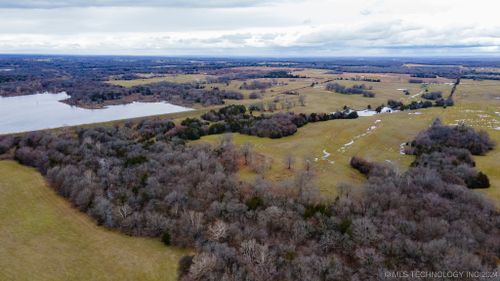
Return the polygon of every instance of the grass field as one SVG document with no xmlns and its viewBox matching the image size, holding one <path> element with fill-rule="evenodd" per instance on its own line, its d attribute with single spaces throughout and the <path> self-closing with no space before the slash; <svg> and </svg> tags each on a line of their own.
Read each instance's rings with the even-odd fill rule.
<svg viewBox="0 0 500 281">
<path fill-rule="evenodd" d="M 143 78 L 139 79 L 127 80 L 111 80 L 107 83 L 124 87 L 130 87 L 148 84 L 162 82 L 186 83 L 189 82 L 201 81 L 205 79 L 207 75 L 197 74 L 182 74 L 178 75 L 168 75 L 160 77 Z"/>
<path fill-rule="evenodd" d="M 256 152 L 271 158 L 272 168 L 264 174 L 268 178 L 278 180 L 288 179 L 294 174 L 285 168 L 283 160 L 288 152 L 296 157 L 296 169 L 301 169 L 304 157 L 310 157 L 316 160 L 313 165 L 316 175 L 316 183 L 324 195 L 335 195 L 339 183 L 359 183 L 364 181 L 364 177 L 348 166 L 350 157 L 357 155 L 372 161 L 385 162 L 396 166 L 403 172 L 413 160 L 412 156 L 400 154 L 400 144 L 411 141 L 418 132 L 425 129 L 435 117 L 440 117 L 447 124 L 456 124 L 463 122 L 477 129 L 486 130 L 495 141 L 500 144 L 500 81 L 483 81 L 463 80 L 455 95 L 456 106 L 445 108 L 433 108 L 379 115 L 351 120 L 339 120 L 310 124 L 303 127 L 293 136 L 275 140 L 235 134 L 234 139 L 237 144 L 252 142 Z M 373 85 L 373 91 L 377 93 L 377 97 L 372 99 L 361 97 L 357 95 L 343 95 L 326 91 L 319 87 L 308 87 L 298 91 L 308 99 L 305 107 L 297 106 L 291 111 L 300 112 L 330 112 L 347 105 L 360 109 L 365 108 L 369 103 L 373 106 L 384 103 L 390 98 L 403 101 L 407 103 L 413 100 L 422 100 L 418 96 L 411 97 L 421 89 L 419 84 L 409 84 L 406 76 L 397 81 L 397 75 L 372 75 L 373 78 L 381 78 L 383 82 L 375 83 L 340 80 L 336 82 L 346 85 L 363 83 Z M 474 157 L 479 169 L 488 175 L 492 186 L 488 189 L 478 191 L 500 203 L 500 147 L 486 155 Z M 445 84 L 432 84 L 428 86 L 430 91 L 441 90 L 446 97 L 452 86 Z M 316 70 L 312 70 L 300 74 L 312 75 L 318 79 L 327 79 L 328 75 Z M 201 139 L 214 144 L 220 136 L 208 136 Z M 408 97 L 396 89 L 401 87 L 408 88 L 412 94 Z M 246 179 L 256 175 L 244 168 L 241 174 Z"/>
<path fill-rule="evenodd" d="M 0 280 L 4 281 L 17 280 L 45 280 L 50 281 L 65 280 L 176 280 L 177 260 L 187 252 L 180 250 L 166 247 L 158 240 L 144 238 L 130 237 L 97 226 L 88 216 L 73 209 L 67 201 L 55 193 L 45 182 L 42 176 L 35 170 L 10 161 L 0 161 Z"/>
</svg>

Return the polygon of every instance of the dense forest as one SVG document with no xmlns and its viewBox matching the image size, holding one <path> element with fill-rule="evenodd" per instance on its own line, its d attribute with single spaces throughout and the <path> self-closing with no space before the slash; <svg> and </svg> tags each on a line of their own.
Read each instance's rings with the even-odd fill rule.
<svg viewBox="0 0 500 281">
<path fill-rule="evenodd" d="M 171 120 L 150 120 L 129 122 L 123 126 L 69 129 L 56 132 L 34 132 L 21 135 L 0 137 L 0 153 L 24 164 L 35 167 L 45 176 L 58 193 L 67 198 L 79 209 L 94 218 L 97 223 L 130 235 L 158 237 L 166 244 L 195 249 L 196 255 L 181 258 L 178 280 L 381 280 L 386 272 L 408 270 L 491 271 L 497 267 L 500 244 L 500 213 L 492 203 L 467 188 L 484 187 L 484 176 L 475 170 L 472 155 L 486 154 L 495 145 L 484 132 L 477 132 L 465 126 L 448 127 L 437 121 L 408 144 L 407 152 L 418 156 L 407 172 L 401 173 L 391 166 L 354 158 L 350 163 L 368 177 L 367 183 L 357 187 L 344 185 L 336 198 L 324 199 L 313 184 L 314 170 L 296 169 L 294 178 L 283 182 L 270 182 L 259 176 L 254 182 L 240 181 L 236 173 L 241 165 L 259 165 L 245 160 L 252 150 L 249 146 L 236 147 L 228 135 L 223 135 L 216 146 L 187 144 L 177 136 L 179 128 Z M 237 107 L 228 107 L 221 111 L 206 113 L 205 119 L 228 122 L 245 120 L 245 109 Z M 185 126 L 199 121 L 189 120 Z"/>
</svg>

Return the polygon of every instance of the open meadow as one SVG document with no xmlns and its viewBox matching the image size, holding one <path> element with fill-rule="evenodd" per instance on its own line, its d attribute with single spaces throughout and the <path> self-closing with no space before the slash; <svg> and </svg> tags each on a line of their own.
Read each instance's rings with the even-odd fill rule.
<svg viewBox="0 0 500 281">
<path fill-rule="evenodd" d="M 47 185 L 43 177 L 35 170 L 11 161 L 0 161 L 0 252 L 0 280 L 8 281 L 13 280 L 45 280 L 50 281 L 65 280 L 176 280 L 176 272 L 178 261 L 187 251 L 166 247 L 157 239 L 129 237 L 97 225 L 85 214 L 79 212 Z"/>
<path fill-rule="evenodd" d="M 431 108 L 382 114 L 350 120 L 336 120 L 309 124 L 299 129 L 295 135 L 279 139 L 271 139 L 237 134 L 233 135 L 235 143 L 240 145 L 247 142 L 252 143 L 256 152 L 269 158 L 271 163 L 270 168 L 264 175 L 268 178 L 282 180 L 293 176 L 293 171 L 288 170 L 283 160 L 290 153 L 295 159 L 294 169 L 303 169 L 305 159 L 313 159 L 316 184 L 325 195 L 337 194 L 339 183 L 362 183 L 365 177 L 350 167 L 349 161 L 352 156 L 359 156 L 371 161 L 385 162 L 389 165 L 394 165 L 403 171 L 412 163 L 413 156 L 401 154 L 401 146 L 415 137 L 417 133 L 429 126 L 434 118 L 440 117 L 446 124 L 457 124 L 461 122 L 480 130 L 485 130 L 498 144 L 500 141 L 500 81 L 490 81 L 462 80 L 455 94 L 455 106 L 444 108 Z M 316 112 L 330 112 L 340 109 L 345 105 L 360 110 L 365 109 L 369 104 L 373 108 L 392 99 L 406 103 L 423 100 L 420 96 L 424 90 L 424 86 L 408 83 L 409 75 L 393 74 L 368 74 L 367 77 L 381 79 L 381 82 L 371 82 L 344 80 L 334 80 L 343 85 L 350 86 L 363 83 L 371 86 L 376 94 L 375 98 L 366 98 L 359 95 L 345 95 L 331 92 L 324 89 L 324 85 L 308 87 L 296 91 L 306 97 L 306 106 L 295 105 L 290 111 L 307 113 Z M 484 193 L 493 200 L 500 202 L 500 153 L 498 148 L 483 156 L 474 157 L 479 169 L 490 177 L 491 188 L 477 191 Z M 339 76 L 334 74 L 325 74 L 325 70 L 303 70 L 297 73 L 317 82 L 334 79 Z M 430 91 L 442 91 L 446 97 L 451 89 L 450 79 L 438 79 L 439 83 L 430 84 L 426 86 Z M 257 174 L 245 168 L 240 172 L 244 179 L 253 179 Z M 211 135 L 202 138 L 207 142 L 216 143 L 219 136 Z M 341 75 L 346 78 L 361 76 L 353 73 Z M 405 95 L 399 89 L 408 89 L 411 95 Z M 276 96 L 275 91 L 268 92 L 270 96 Z"/>
</svg>

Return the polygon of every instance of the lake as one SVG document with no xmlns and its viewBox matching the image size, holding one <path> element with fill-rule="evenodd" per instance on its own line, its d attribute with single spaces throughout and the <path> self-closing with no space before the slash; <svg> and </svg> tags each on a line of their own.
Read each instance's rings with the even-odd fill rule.
<svg viewBox="0 0 500 281">
<path fill-rule="evenodd" d="M 65 93 L 61 93 L 55 94 L 45 93 L 24 96 L 8 97 L 0 97 L 0 134 L 14 133 L 61 127 L 110 121 L 171 113 L 188 111 L 192 109 L 163 102 L 153 102 L 149 103 L 139 102 L 134 102 L 129 104 L 108 106 L 102 109 L 86 109 L 65 104 L 60 101 L 70 97 Z"/>
</svg>

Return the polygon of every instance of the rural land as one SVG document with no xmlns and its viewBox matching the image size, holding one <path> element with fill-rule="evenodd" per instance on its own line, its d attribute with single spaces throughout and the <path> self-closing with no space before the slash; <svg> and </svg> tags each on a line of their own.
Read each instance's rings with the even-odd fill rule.
<svg viewBox="0 0 500 281">
<path fill-rule="evenodd" d="M 57 125 L 23 132 L 6 122 L 0 137 L 0 280 L 385 280 L 389 274 L 410 270 L 482 272 L 491 276 L 463 278 L 459 280 L 497 280 L 500 257 L 500 59 L 408 58 L 352 58 L 320 59 L 204 58 L 2 55 L 0 59 L 0 109 L 7 110 L 6 100 L 64 94 L 65 98 L 55 102 L 76 111 L 92 112 L 140 104 L 172 104 L 186 110 L 159 114 L 143 110 L 140 117 L 125 119 L 115 116 L 98 123 L 83 119 L 71 126 Z M 37 117 L 37 112 L 24 112 L 40 120 L 58 119 L 57 113 L 48 111 Z M 37 100 L 37 108 L 50 104 Z"/>
</svg>

